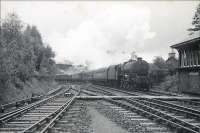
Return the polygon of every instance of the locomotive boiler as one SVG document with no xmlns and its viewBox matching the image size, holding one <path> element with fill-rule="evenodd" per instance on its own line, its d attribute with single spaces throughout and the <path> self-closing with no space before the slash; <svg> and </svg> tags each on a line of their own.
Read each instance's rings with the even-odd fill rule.
<svg viewBox="0 0 200 133">
<path fill-rule="evenodd" d="M 148 76 L 149 64 L 145 61 L 141 59 L 143 58 L 137 58 L 137 60 L 130 60 L 127 62 L 123 63 L 121 73 L 120 85 L 122 89 L 123 88 L 131 89 L 133 88 L 142 90 L 147 91 L 149 88 L 149 80 Z"/>
</svg>

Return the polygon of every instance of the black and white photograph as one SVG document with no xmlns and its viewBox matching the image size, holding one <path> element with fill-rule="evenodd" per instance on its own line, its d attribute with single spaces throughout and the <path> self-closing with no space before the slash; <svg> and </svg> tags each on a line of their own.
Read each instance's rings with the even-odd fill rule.
<svg viewBox="0 0 200 133">
<path fill-rule="evenodd" d="M 200 133 L 200 0 L 0 0 L 0 133 Z"/>
</svg>

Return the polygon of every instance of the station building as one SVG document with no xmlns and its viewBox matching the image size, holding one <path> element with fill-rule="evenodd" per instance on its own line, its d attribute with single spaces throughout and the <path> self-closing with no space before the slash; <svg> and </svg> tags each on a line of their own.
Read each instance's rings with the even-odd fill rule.
<svg viewBox="0 0 200 133">
<path fill-rule="evenodd" d="M 179 57 L 178 68 L 178 72 L 179 84 L 178 82 L 179 91 L 182 92 L 191 93 L 196 94 L 196 93 L 200 94 L 200 33 L 199 31 L 191 35 L 183 41 L 179 43 L 172 45 L 171 48 L 175 49 L 178 51 Z"/>
</svg>

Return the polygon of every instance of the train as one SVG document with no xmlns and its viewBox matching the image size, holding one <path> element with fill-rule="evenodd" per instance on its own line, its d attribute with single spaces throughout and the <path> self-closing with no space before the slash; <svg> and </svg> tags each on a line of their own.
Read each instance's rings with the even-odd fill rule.
<svg viewBox="0 0 200 133">
<path fill-rule="evenodd" d="M 113 65 L 95 70 L 91 71 L 78 73 L 70 75 L 71 81 L 77 81 L 82 82 L 82 81 L 86 82 L 90 82 L 96 84 L 108 86 L 129 90 L 134 90 L 149 91 L 150 83 L 149 76 L 148 71 L 149 73 L 149 63 L 141 58 L 142 57 L 139 57 L 135 60 L 130 60 L 121 64 Z"/>
</svg>

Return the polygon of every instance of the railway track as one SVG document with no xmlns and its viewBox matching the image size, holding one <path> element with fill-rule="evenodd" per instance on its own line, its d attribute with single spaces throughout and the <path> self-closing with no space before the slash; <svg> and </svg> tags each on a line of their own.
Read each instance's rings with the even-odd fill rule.
<svg viewBox="0 0 200 133">
<path fill-rule="evenodd" d="M 129 132 L 138 133 L 142 132 L 149 133 L 169 133 L 173 132 L 182 133 L 200 133 L 200 112 L 196 110 L 179 105 L 171 103 L 168 101 L 162 99 L 162 97 L 158 99 L 152 97 L 156 97 L 158 96 L 138 95 L 135 94 L 130 97 L 130 94 L 123 92 L 124 95 L 119 98 L 114 98 L 117 94 L 121 94 L 122 92 L 117 93 L 116 89 L 114 93 L 113 91 L 102 87 L 87 86 L 86 85 L 87 89 L 76 87 L 74 86 L 68 90 L 64 90 L 53 95 L 46 97 L 46 98 L 21 108 L 4 114 L 5 115 L 0 116 L 0 132 L 31 133 L 29 132 L 45 133 L 49 132 L 53 133 L 62 132 L 83 132 L 87 133 L 92 132 L 92 128 L 90 128 L 90 122 L 88 122 L 85 112 L 86 108 L 92 109 L 87 112 L 94 112 L 94 106 L 96 110 L 106 116 L 107 118 L 116 123 L 121 127 L 125 129 Z M 92 100 L 93 104 L 92 106 L 88 106 L 90 102 L 87 100 Z M 84 96 L 80 96 L 81 92 L 85 94 Z M 91 97 L 95 98 L 97 99 L 91 99 Z M 100 100 L 99 97 L 103 97 Z"/>
<path fill-rule="evenodd" d="M 129 106 L 125 106 L 122 102 L 122 104 L 118 104 L 121 103 L 118 101 L 107 99 L 106 102 L 99 102 L 99 104 L 97 108 L 101 112 L 114 121 L 119 125 L 126 129 L 128 131 L 134 133 L 138 133 L 142 132 L 147 133 L 170 133 L 172 132 L 170 129 L 158 124 L 158 123 L 155 122 L 136 112 L 136 110 L 130 110 L 130 108 L 125 108 Z"/>
<path fill-rule="evenodd" d="M 199 128 L 200 123 L 199 119 L 200 117 L 199 112 L 197 113 L 189 112 L 187 108 L 183 108 L 179 106 L 175 106 L 178 108 L 174 108 L 170 105 L 163 105 L 163 103 L 161 102 L 153 102 L 148 99 L 126 99 L 123 101 L 126 101 L 133 106 L 143 110 L 143 112 L 145 111 L 149 113 L 149 117 L 155 117 L 156 120 L 159 120 L 164 124 L 168 123 L 167 124 L 174 128 L 178 128 L 177 131 L 182 132 L 192 132 L 196 133 L 200 131 L 200 126 Z"/>
<path fill-rule="evenodd" d="M 127 130 L 127 131 L 135 133 L 145 132 L 146 133 L 169 133 L 173 132 L 171 129 L 160 124 L 159 124 L 155 121 L 150 119 L 143 115 L 141 110 L 137 112 L 135 109 L 131 110 L 131 105 L 126 105 L 124 101 L 122 100 L 114 100 L 107 98 L 103 98 L 103 100 L 98 102 L 97 105 L 98 105 L 97 108 L 100 112 L 102 112 L 113 121 L 117 123 L 120 127 L 121 126 Z M 98 96 L 93 93 L 95 92 L 90 93 L 89 91 L 84 93 L 94 96 Z M 81 99 L 82 100 L 85 98 Z M 85 99 L 87 99 L 86 97 Z"/>
<path fill-rule="evenodd" d="M 35 102 L 39 100 L 45 96 L 40 95 L 42 96 L 38 96 L 24 99 L 15 101 L 10 103 L 4 104 L 3 103 L 0 107 L 0 115 L 4 114 L 2 113 L 7 113 L 8 112 L 16 109 L 27 105 Z"/>
<path fill-rule="evenodd" d="M 157 102 L 159 102 L 163 104 L 164 105 L 170 105 L 177 108 L 178 107 L 184 109 L 186 109 L 192 112 L 194 112 L 194 110 L 199 111 L 200 111 L 200 100 L 194 100 L 180 99 L 176 99 L 168 101 L 165 100 L 167 99 L 160 99 L 162 100 L 157 100 Z M 135 92 L 128 92 L 121 90 L 116 89 L 108 87 L 105 87 L 105 90 L 104 87 L 100 86 L 95 86 L 93 87 L 99 90 L 97 90 L 99 93 L 102 92 L 106 95 L 106 94 L 109 95 L 115 95 L 119 93 L 113 93 L 119 91 L 120 93 L 120 94 L 137 96 L 142 95 L 147 96 L 151 94 L 152 93 L 148 93 L 148 95 L 146 95 L 147 93 L 144 94 L 140 92 L 141 93 Z M 174 95 L 165 95 L 168 96 L 173 96 L 184 97 L 188 97 L 190 96 Z M 94 90 L 93 92 L 95 92 Z M 155 96 L 157 96 L 156 94 Z"/>
<path fill-rule="evenodd" d="M 200 112 L 200 101 L 198 100 L 182 100 L 176 99 L 178 100 L 171 100 L 167 102 L 178 105 L 187 107 L 192 109 L 199 110 Z"/>
<path fill-rule="evenodd" d="M 122 100 L 105 99 L 107 100 L 122 107 L 124 107 L 133 111 L 133 110 L 137 113 L 149 119 L 167 127 L 168 127 L 174 131 L 182 133 L 182 132 L 189 133 L 187 132 L 196 133 L 200 132 L 200 111 L 190 108 L 175 104 L 171 103 L 170 102 L 157 99 L 151 99 L 142 97 L 140 98 L 125 98 Z M 116 95 L 107 89 L 96 87 L 95 88 L 101 91 L 97 91 L 99 92 L 103 92 L 108 94 L 109 95 Z M 95 90 L 91 92 L 94 94 Z"/>
<path fill-rule="evenodd" d="M 0 117 L 0 132 L 16 132 L 25 133 L 30 132 L 41 131 L 45 125 L 48 125 L 49 121 L 55 117 L 58 113 L 68 106 L 69 103 L 73 100 L 75 96 L 73 96 L 65 97 L 64 92 L 66 92 L 66 90 L 64 91 L 62 91 L 52 96 L 50 96 L 46 98 L 34 103 L 27 106 L 13 111 L 8 113 L 6 113 Z"/>
<path fill-rule="evenodd" d="M 183 96 L 181 95 L 170 93 L 165 92 L 153 91 L 146 92 L 136 91 L 136 90 L 132 92 L 128 91 L 126 91 L 118 89 L 105 86 L 95 85 L 91 85 L 94 87 L 100 89 L 98 88 L 102 89 L 100 88 L 105 88 L 106 90 L 110 90 L 116 92 L 120 93 L 119 92 L 121 93 L 119 94 L 128 95 L 147 95 L 162 96 Z"/>
<path fill-rule="evenodd" d="M 80 101 L 76 101 L 76 102 L 71 101 L 70 106 L 68 106 L 65 108 L 53 119 L 52 118 L 51 122 L 40 132 L 43 133 L 47 131 L 48 131 L 52 133 L 63 132 L 69 132 L 88 133 L 91 131 L 87 128 L 89 127 L 89 123 L 85 122 L 87 121 L 87 118 L 84 116 L 88 115 L 84 113 L 86 108 L 85 107 Z"/>
<path fill-rule="evenodd" d="M 20 108 L 32 103 L 33 103 L 42 99 L 43 98 L 54 95 L 54 94 L 58 93 L 58 92 L 63 90 L 66 89 L 66 86 L 58 86 L 58 87 L 50 91 L 45 95 L 38 95 L 40 96 L 31 97 L 20 100 L 15 101 L 8 103 L 0 105 L 0 117 L 5 113 L 7 113 Z"/>
</svg>

